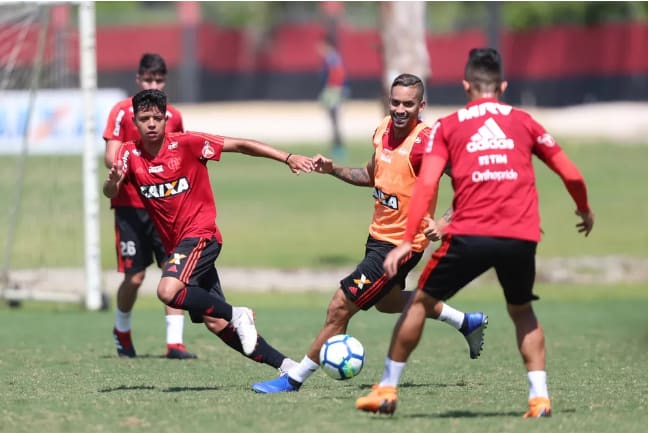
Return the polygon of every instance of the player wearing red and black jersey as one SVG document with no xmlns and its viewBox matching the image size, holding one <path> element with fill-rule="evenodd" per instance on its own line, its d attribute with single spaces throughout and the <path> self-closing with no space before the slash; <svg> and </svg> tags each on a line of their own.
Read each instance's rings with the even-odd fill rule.
<svg viewBox="0 0 649 435">
<path fill-rule="evenodd" d="M 155 260 L 160 268 L 165 258 L 165 252 L 159 237 L 145 209 L 139 194 L 132 184 L 125 183 L 116 197 L 111 199 L 111 206 L 114 210 L 115 222 L 115 236 L 118 271 L 125 274 L 117 292 L 117 306 L 113 333 L 118 355 L 124 357 L 135 357 L 136 353 L 131 336 L 131 313 L 136 300 L 138 291 L 145 277 L 146 269 Z M 117 103 L 110 111 L 104 131 L 103 137 L 106 143 L 104 160 L 107 167 L 111 167 L 117 150 L 122 143 L 138 139 L 140 134 L 133 122 L 132 98 L 127 98 Z M 166 357 L 176 359 L 191 359 L 197 356 L 187 351 L 183 343 L 184 311 L 165 306 L 166 337 L 167 345 Z M 135 80 L 139 89 L 165 89 L 167 69 L 164 59 L 159 54 L 145 53 L 141 58 Z M 177 109 L 169 105 L 166 112 L 167 119 L 166 128 L 168 132 L 184 132 L 182 117 Z"/>
<path fill-rule="evenodd" d="M 421 173 L 416 184 L 408 217 L 407 229 L 402 243 L 387 255 L 384 265 L 388 276 L 395 276 L 403 257 L 411 251 L 421 220 L 436 201 L 439 179 L 448 163 L 454 191 L 452 221 L 446 228 L 442 241 L 423 271 L 414 297 L 395 327 L 383 378 L 371 394 L 357 399 L 356 408 L 373 412 L 392 413 L 396 407 L 397 397 L 396 389 L 407 358 L 414 349 L 422 333 L 425 317 L 441 310 L 441 301 L 449 298 L 474 279 L 494 267 L 504 293 L 509 314 L 515 325 L 518 347 L 528 373 L 529 388 L 529 408 L 524 417 L 550 416 L 551 408 L 546 382 L 544 334 L 530 303 L 537 298 L 533 293 L 536 247 L 540 237 L 540 219 L 532 156 L 536 156 L 560 176 L 577 207 L 576 213 L 582 221 L 577 224 L 578 231 L 589 235 L 594 223 L 594 216 L 588 204 L 586 185 L 579 171 L 552 137 L 527 113 L 497 100 L 508 84 L 503 80 L 500 55 L 495 49 L 471 49 L 465 70 L 464 88 L 469 98 L 467 106 L 440 120 L 434 125 L 430 143 L 423 158 Z"/>
<path fill-rule="evenodd" d="M 145 201 L 145 205 L 156 225 L 167 254 L 171 254 L 173 250 L 183 239 L 192 237 L 213 239 L 222 244 L 221 234 L 215 222 L 217 213 L 206 164 L 208 160 L 220 160 L 224 140 L 222 136 L 193 132 L 186 133 L 169 133 L 165 134 L 162 144 L 156 155 L 152 155 L 137 141 L 123 144 L 116 157 L 121 159 L 128 177 L 125 181 L 131 181 Z"/>
<path fill-rule="evenodd" d="M 284 152 L 257 141 L 190 132 L 184 133 L 165 133 L 166 117 L 166 95 L 158 90 L 144 90 L 133 97 L 134 121 L 140 134 L 139 140 L 122 144 L 102 189 L 109 199 L 116 196 L 124 182 L 132 182 L 136 187 L 160 235 L 168 255 L 157 290 L 158 297 L 167 305 L 188 311 L 193 322 L 204 322 L 212 332 L 217 332 L 211 325 L 229 322 L 229 326 L 216 334 L 227 344 L 255 361 L 268 364 L 284 371 L 294 362 L 270 346 L 256 331 L 252 310 L 244 307 L 233 307 L 226 302 L 214 263 L 220 252 L 222 240 L 216 222 L 216 208 L 206 165 L 207 160 L 219 160 L 222 152 L 236 152 L 273 159 L 286 163 L 294 173 L 309 172 L 313 169 L 312 159 Z"/>
<path fill-rule="evenodd" d="M 417 228 L 413 250 L 399 265 L 397 275 L 387 276 L 383 269 L 383 261 L 388 252 L 396 246 L 404 236 L 412 190 L 420 170 L 424 147 L 428 142 L 431 129 L 419 119 L 425 106 L 423 82 L 412 74 L 402 74 L 394 80 L 390 93 L 390 115 L 383 120 L 375 131 L 372 140 L 374 152 L 365 168 L 351 168 L 338 165 L 321 155 L 315 157 L 316 171 L 328 174 L 350 184 L 373 188 L 374 211 L 365 248 L 365 257 L 351 274 L 343 278 L 328 307 L 325 324 L 300 363 L 289 371 L 287 376 L 254 384 L 252 390 L 262 393 L 274 393 L 296 391 L 318 367 L 320 348 L 329 337 L 346 332 L 349 320 L 360 310 L 368 310 L 374 306 L 383 313 L 400 313 L 412 292 L 404 291 L 407 274 L 416 266 L 429 242 L 427 235 L 434 230 L 434 223 L 430 218 L 427 222 L 431 225 L 420 223 Z M 447 305 L 443 316 L 435 316 L 462 331 L 469 343 L 471 358 L 478 358 L 482 345 L 482 333 L 487 317 L 482 313 L 463 313 Z"/>
</svg>

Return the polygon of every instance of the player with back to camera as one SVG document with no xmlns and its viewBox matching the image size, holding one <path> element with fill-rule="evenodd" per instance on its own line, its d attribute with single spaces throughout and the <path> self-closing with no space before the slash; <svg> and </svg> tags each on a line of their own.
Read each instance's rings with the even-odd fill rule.
<svg viewBox="0 0 649 435">
<path fill-rule="evenodd" d="M 140 134 L 139 140 L 122 143 L 102 188 L 108 198 L 116 197 L 125 182 L 132 182 L 139 192 L 162 241 L 167 256 L 157 290 L 158 298 L 171 307 L 188 311 L 194 323 L 205 322 L 209 330 L 217 334 L 226 344 L 255 361 L 268 364 L 283 372 L 295 363 L 272 347 L 257 333 L 252 311 L 245 307 L 233 307 L 226 302 L 214 262 L 221 251 L 222 237 L 216 223 L 216 207 L 206 164 L 208 160 L 220 160 L 222 152 L 235 152 L 277 160 L 288 165 L 293 173 L 310 172 L 313 168 L 312 158 L 284 152 L 258 141 L 194 132 L 166 133 L 167 113 L 166 95 L 161 90 L 143 90 L 133 97 L 133 121 Z"/>
<path fill-rule="evenodd" d="M 342 166 L 321 155 L 314 157 L 317 172 L 331 175 L 347 183 L 358 186 L 373 187 L 374 213 L 369 229 L 364 258 L 351 274 L 342 279 L 328 306 L 325 323 L 300 363 L 278 378 L 253 384 L 253 390 L 260 393 L 273 393 L 297 391 L 301 386 L 318 368 L 320 348 L 329 337 L 346 332 L 349 321 L 360 310 L 368 310 L 374 305 L 379 312 L 400 313 L 413 291 L 404 291 L 407 273 L 418 263 L 430 239 L 436 240 L 438 234 L 433 220 L 428 217 L 417 225 L 414 248 L 400 263 L 396 274 L 388 277 L 383 270 L 383 261 L 386 255 L 401 239 L 405 231 L 406 217 L 410 202 L 412 188 L 419 173 L 422 153 L 430 134 L 430 128 L 419 119 L 425 107 L 424 86 L 420 78 L 411 74 L 400 74 L 392 83 L 389 100 L 390 115 L 385 117 L 373 134 L 374 152 L 365 167 L 355 168 Z M 462 332 L 468 343 L 471 358 L 478 358 L 483 345 L 483 335 L 487 322 L 487 316 L 482 312 L 464 313 L 444 304 L 441 313 L 429 316 L 446 322 Z"/>
<path fill-rule="evenodd" d="M 397 407 L 397 386 L 408 358 L 420 340 L 426 317 L 439 312 L 445 301 L 489 269 L 494 268 L 505 297 L 508 313 L 515 327 L 518 348 L 526 368 L 529 385 L 528 410 L 522 417 L 548 417 L 552 411 L 546 382 L 544 333 L 535 315 L 531 301 L 539 299 L 534 293 L 536 247 L 541 235 L 538 199 L 532 157 L 536 156 L 561 178 L 575 203 L 580 221 L 576 226 L 587 237 L 594 226 L 594 216 L 589 206 L 586 185 L 579 170 L 546 130 L 526 112 L 499 101 L 508 83 L 503 80 L 501 58 L 496 50 L 489 48 L 471 49 L 465 68 L 463 86 L 469 101 L 465 107 L 439 120 L 435 125 L 422 162 L 421 174 L 415 186 L 403 241 L 387 255 L 384 264 L 388 277 L 397 274 L 403 258 L 408 258 L 416 240 L 421 219 L 436 203 L 440 176 L 449 163 L 454 191 L 452 220 L 446 228 L 442 241 L 423 271 L 415 294 L 395 325 L 382 380 L 372 388 L 372 392 L 356 401 L 356 408 L 365 411 L 392 414 Z"/>
<path fill-rule="evenodd" d="M 114 211 L 116 251 L 118 271 L 124 274 L 123 279 L 118 288 L 116 300 L 117 304 L 113 334 L 118 355 L 122 357 L 137 357 L 131 334 L 131 313 L 137 297 L 138 291 L 144 280 L 147 268 L 153 261 L 153 256 L 160 268 L 166 255 L 159 236 L 152 223 L 136 188 L 130 183 L 125 183 L 117 196 L 109 200 Z M 122 143 L 137 139 L 140 135 L 133 123 L 132 96 L 117 103 L 111 110 L 104 130 L 105 150 L 104 161 L 107 168 L 111 167 L 117 150 Z M 164 90 L 167 77 L 167 67 L 163 58 L 157 53 L 144 53 L 140 60 L 135 80 L 139 90 L 150 89 Z M 195 354 L 188 352 L 183 342 L 184 318 L 184 311 L 165 306 L 166 336 L 167 346 L 166 357 L 174 359 L 187 359 L 196 358 Z M 184 131 L 181 113 L 174 107 L 168 104 L 166 129 L 170 132 L 180 132 Z"/>
</svg>

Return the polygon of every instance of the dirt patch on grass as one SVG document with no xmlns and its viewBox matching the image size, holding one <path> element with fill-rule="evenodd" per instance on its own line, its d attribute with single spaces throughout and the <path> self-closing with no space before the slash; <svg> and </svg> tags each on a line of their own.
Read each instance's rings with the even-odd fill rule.
<svg viewBox="0 0 649 435">
<path fill-rule="evenodd" d="M 608 257 L 537 258 L 537 283 L 590 284 L 647 283 L 648 271 L 647 258 L 623 256 L 606 256 Z M 318 291 L 331 292 L 338 287 L 339 280 L 353 270 L 353 266 L 322 270 L 297 268 L 292 269 L 240 268 L 224 267 L 218 268 L 224 291 L 244 291 L 261 292 L 284 291 Z M 11 287 L 28 295 L 31 291 L 50 294 L 63 293 L 74 295 L 84 294 L 84 269 L 39 269 L 13 271 L 10 276 Z M 113 296 L 122 279 L 122 275 L 114 271 L 103 271 L 103 283 L 106 294 Z M 150 268 L 140 292 L 144 294 L 154 294 L 161 274 L 158 269 Z M 414 288 L 419 275 L 417 271 L 408 278 L 408 288 Z M 492 272 L 483 275 L 479 280 L 488 281 L 496 280 Z"/>
</svg>

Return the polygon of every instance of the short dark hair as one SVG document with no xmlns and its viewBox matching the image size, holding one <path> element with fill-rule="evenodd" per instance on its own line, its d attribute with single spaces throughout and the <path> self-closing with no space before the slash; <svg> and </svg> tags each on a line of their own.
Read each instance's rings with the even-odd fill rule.
<svg viewBox="0 0 649 435">
<path fill-rule="evenodd" d="M 132 105 L 134 113 L 135 114 L 139 112 L 154 108 L 158 108 L 162 114 L 166 113 L 167 99 L 166 95 L 163 91 L 155 89 L 149 89 L 138 92 L 132 99 Z"/>
<path fill-rule="evenodd" d="M 146 73 L 166 75 L 167 73 L 167 67 L 165 62 L 161 55 L 154 53 L 146 53 L 141 56 L 138 70 L 138 74 L 142 75 L 142 74 Z"/>
<path fill-rule="evenodd" d="M 402 73 L 395 78 L 392 83 L 391 89 L 396 86 L 413 87 L 417 87 L 417 96 L 420 102 L 424 97 L 424 85 L 421 79 L 417 76 L 412 74 L 406 73 Z"/>
<path fill-rule="evenodd" d="M 497 50 L 492 48 L 475 48 L 470 50 L 467 62 L 465 68 L 465 72 L 464 76 L 466 81 L 470 83 L 472 87 L 481 92 L 490 91 L 497 91 L 503 79 L 502 68 L 502 62 L 501 57 Z"/>
</svg>

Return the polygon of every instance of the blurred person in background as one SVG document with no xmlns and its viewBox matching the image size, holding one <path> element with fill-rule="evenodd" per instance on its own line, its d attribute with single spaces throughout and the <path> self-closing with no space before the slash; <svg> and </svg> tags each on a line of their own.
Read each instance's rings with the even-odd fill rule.
<svg viewBox="0 0 649 435">
<path fill-rule="evenodd" d="M 136 353 L 131 334 L 131 314 L 140 288 L 145 278 L 146 268 L 152 264 L 154 257 L 160 268 L 166 256 L 161 240 L 150 219 L 138 192 L 133 184 L 126 182 L 118 195 L 110 200 L 111 207 L 114 211 L 117 270 L 125 275 L 118 288 L 116 314 L 113 332 L 117 353 L 120 357 L 135 358 Z M 112 166 L 117 149 L 125 142 L 139 139 L 139 133 L 133 121 L 132 97 L 117 102 L 110 112 L 103 135 L 105 142 L 105 154 L 104 159 L 107 169 Z M 145 53 L 141 57 L 135 79 L 138 90 L 153 89 L 163 90 L 166 84 L 167 74 L 167 67 L 164 59 L 157 53 Z M 196 355 L 187 351 L 183 342 L 184 311 L 165 306 L 166 338 L 166 357 L 173 359 L 194 359 Z M 181 114 L 175 107 L 168 105 L 166 115 L 168 120 L 166 127 L 169 132 L 184 132 Z"/>
<path fill-rule="evenodd" d="M 332 134 L 332 153 L 335 160 L 340 161 L 344 161 L 346 157 L 346 152 L 341 133 L 339 119 L 341 106 L 344 100 L 348 95 L 349 91 L 346 82 L 346 75 L 342 59 L 336 45 L 336 41 L 333 36 L 329 35 L 319 44 L 319 52 L 323 59 L 322 80 L 321 89 L 318 99 L 328 113 L 331 124 Z"/>
<path fill-rule="evenodd" d="M 398 244 L 405 231 L 406 218 L 413 186 L 420 171 L 421 157 L 432 130 L 419 118 L 425 106 L 423 83 L 418 77 L 410 74 L 400 74 L 392 83 L 389 101 L 390 115 L 384 118 L 373 134 L 374 151 L 365 167 L 353 168 L 342 166 L 321 155 L 313 157 L 317 172 L 331 175 L 349 184 L 373 188 L 374 211 L 365 248 L 365 257 L 352 273 L 342 279 L 328 306 L 325 323 L 300 363 L 289 370 L 287 374 L 272 380 L 260 382 L 252 386 L 253 390 L 260 393 L 274 393 L 298 391 L 302 384 L 319 368 L 319 350 L 326 340 L 335 335 L 345 333 L 352 317 L 361 310 L 366 311 L 374 306 L 379 312 L 400 314 L 413 292 L 405 290 L 407 274 L 418 264 L 430 240 L 437 240 L 437 231 L 434 220 L 428 218 L 418 226 L 415 247 L 399 265 L 397 274 L 389 277 L 383 271 L 383 261 L 388 252 Z M 442 312 L 430 317 L 446 322 L 463 334 L 469 346 L 470 359 L 478 358 L 483 346 L 484 330 L 487 324 L 487 316 L 481 312 L 464 313 L 445 304 Z"/>
<path fill-rule="evenodd" d="M 233 307 L 226 302 L 215 265 L 222 246 L 222 235 L 216 223 L 217 213 L 206 161 L 219 161 L 223 152 L 234 152 L 277 160 L 287 165 L 293 173 L 309 172 L 314 168 L 311 158 L 282 151 L 261 142 L 196 132 L 167 133 L 167 101 L 165 93 L 154 88 L 138 92 L 132 99 L 133 122 L 140 134 L 138 139 L 123 143 L 118 149 L 104 184 L 103 194 L 111 199 L 117 196 L 125 183 L 131 182 L 139 192 L 162 241 L 166 256 L 157 290 L 158 298 L 168 306 L 188 311 L 193 323 L 202 323 L 228 345 L 254 361 L 267 364 L 283 372 L 296 363 L 273 348 L 257 333 L 252 310 L 245 307 Z"/>
<path fill-rule="evenodd" d="M 401 264 L 416 250 L 420 224 L 426 213 L 434 213 L 440 177 L 449 163 L 454 192 L 452 219 L 444 231 L 441 245 L 433 254 L 420 277 L 417 290 L 395 325 L 381 380 L 368 395 L 357 399 L 356 408 L 373 413 L 393 414 L 397 405 L 397 387 L 408 358 L 419 342 L 426 318 L 442 311 L 445 302 L 477 277 L 494 267 L 505 297 L 508 313 L 514 324 L 518 349 L 526 369 L 529 385 L 527 418 L 549 417 L 552 413 L 546 380 L 545 336 L 531 303 L 539 298 L 534 293 L 536 247 L 541 237 L 538 198 L 532 156 L 536 156 L 560 177 L 576 205 L 575 213 L 581 221 L 576 224 L 578 232 L 588 236 L 594 226 L 594 216 L 589 206 L 586 185 L 581 173 L 553 138 L 529 113 L 498 101 L 508 84 L 503 80 L 501 55 L 493 48 L 471 49 L 465 67 L 463 86 L 469 101 L 465 107 L 437 121 L 421 163 L 421 173 L 415 185 L 407 218 L 406 230 L 399 245 L 387 254 L 384 265 L 387 276 L 392 277 L 399 273 Z"/>
</svg>

